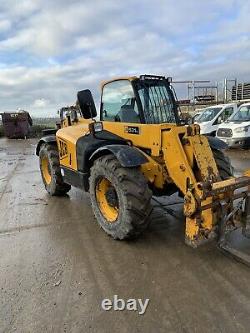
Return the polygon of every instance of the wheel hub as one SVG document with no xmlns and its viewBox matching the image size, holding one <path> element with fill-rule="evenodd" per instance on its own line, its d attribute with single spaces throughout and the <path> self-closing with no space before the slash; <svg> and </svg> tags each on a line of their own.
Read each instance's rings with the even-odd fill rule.
<svg viewBox="0 0 250 333">
<path fill-rule="evenodd" d="M 114 188 L 115 187 L 109 187 L 106 193 L 105 192 L 106 199 L 108 203 L 111 207 L 116 207 L 117 209 L 118 205 L 118 201 L 117 194 Z"/>
<path fill-rule="evenodd" d="M 47 156 L 44 156 L 41 161 L 41 167 L 43 176 L 45 181 L 47 185 L 51 183 L 52 178 L 51 173 L 51 169 L 49 161 Z"/>
<path fill-rule="evenodd" d="M 118 217 L 119 213 L 119 204 L 118 197 L 116 191 L 114 187 L 108 179 L 103 177 L 104 178 L 99 179 L 99 180 L 96 185 L 96 198 L 98 203 L 99 209 L 101 213 L 108 223 L 112 223 L 116 221 Z"/>
</svg>

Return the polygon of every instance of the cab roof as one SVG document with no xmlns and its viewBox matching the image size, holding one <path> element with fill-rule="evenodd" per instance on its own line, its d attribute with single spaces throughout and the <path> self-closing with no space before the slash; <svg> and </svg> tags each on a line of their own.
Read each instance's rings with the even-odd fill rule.
<svg viewBox="0 0 250 333">
<path fill-rule="evenodd" d="M 250 104 L 250 102 L 247 102 L 242 104 L 241 103 L 240 107 L 245 106 L 249 106 Z"/>
<path fill-rule="evenodd" d="M 122 77 L 118 77 L 108 80 L 102 81 L 101 83 L 101 87 L 102 87 L 107 84 L 115 81 L 124 80 L 133 81 L 137 79 L 139 79 L 139 77 L 135 76 L 120 76 Z"/>
<path fill-rule="evenodd" d="M 145 74 L 144 75 L 136 76 L 126 76 L 118 77 L 108 80 L 102 81 L 101 84 L 101 88 L 103 88 L 103 86 L 107 84 L 115 81 L 124 80 L 133 81 L 139 79 L 143 79 L 143 80 L 147 79 L 156 80 L 164 80 L 164 79 L 168 81 L 168 82 L 172 82 L 172 78 L 170 77 L 161 76 L 157 75 Z"/>
</svg>

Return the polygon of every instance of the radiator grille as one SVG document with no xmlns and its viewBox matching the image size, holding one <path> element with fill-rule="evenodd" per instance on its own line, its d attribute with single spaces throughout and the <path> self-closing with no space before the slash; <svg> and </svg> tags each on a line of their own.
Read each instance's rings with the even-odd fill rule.
<svg viewBox="0 0 250 333">
<path fill-rule="evenodd" d="M 220 128 L 219 130 L 218 128 L 217 135 L 217 136 L 222 137 L 232 137 L 233 134 L 231 129 L 225 128 Z"/>
</svg>

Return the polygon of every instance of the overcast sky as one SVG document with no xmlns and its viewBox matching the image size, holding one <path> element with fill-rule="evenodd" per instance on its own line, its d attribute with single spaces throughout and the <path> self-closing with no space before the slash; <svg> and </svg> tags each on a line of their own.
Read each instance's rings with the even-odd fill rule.
<svg viewBox="0 0 250 333">
<path fill-rule="evenodd" d="M 60 107 L 74 103 L 77 91 L 86 88 L 93 90 L 95 97 L 99 99 L 99 84 L 101 80 L 121 75 L 150 73 L 171 76 L 175 79 L 202 79 L 221 80 L 225 77 L 237 77 L 241 80 L 250 80 L 250 0 L 212 0 L 208 1 L 190 0 L 87 0 L 0 0 L 0 110 L 12 110 L 23 108 L 32 111 L 32 115 L 54 115 Z"/>
</svg>

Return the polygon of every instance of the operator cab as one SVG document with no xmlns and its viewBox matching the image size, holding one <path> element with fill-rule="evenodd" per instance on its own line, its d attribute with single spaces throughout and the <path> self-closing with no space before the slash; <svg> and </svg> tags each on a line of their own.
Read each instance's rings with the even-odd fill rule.
<svg viewBox="0 0 250 333">
<path fill-rule="evenodd" d="M 100 113 L 100 120 L 110 122 L 134 123 L 149 124 L 154 124 L 169 123 L 180 124 L 177 105 L 174 91 L 171 85 L 171 78 L 166 78 L 162 76 L 143 75 L 138 78 L 134 77 L 123 78 L 110 81 L 103 84 L 102 89 L 102 95 Z M 78 101 L 82 114 L 85 119 L 89 119 L 96 116 L 96 111 L 92 95 L 89 90 L 85 90 L 78 92 Z"/>
<path fill-rule="evenodd" d="M 173 92 L 170 86 L 170 80 L 164 77 L 144 75 L 139 78 L 131 77 L 133 78 L 118 79 L 114 81 L 108 82 L 103 85 L 102 94 L 102 99 L 100 117 L 101 121 L 118 122 L 155 124 L 164 123 L 179 123 L 177 108 Z"/>
</svg>

